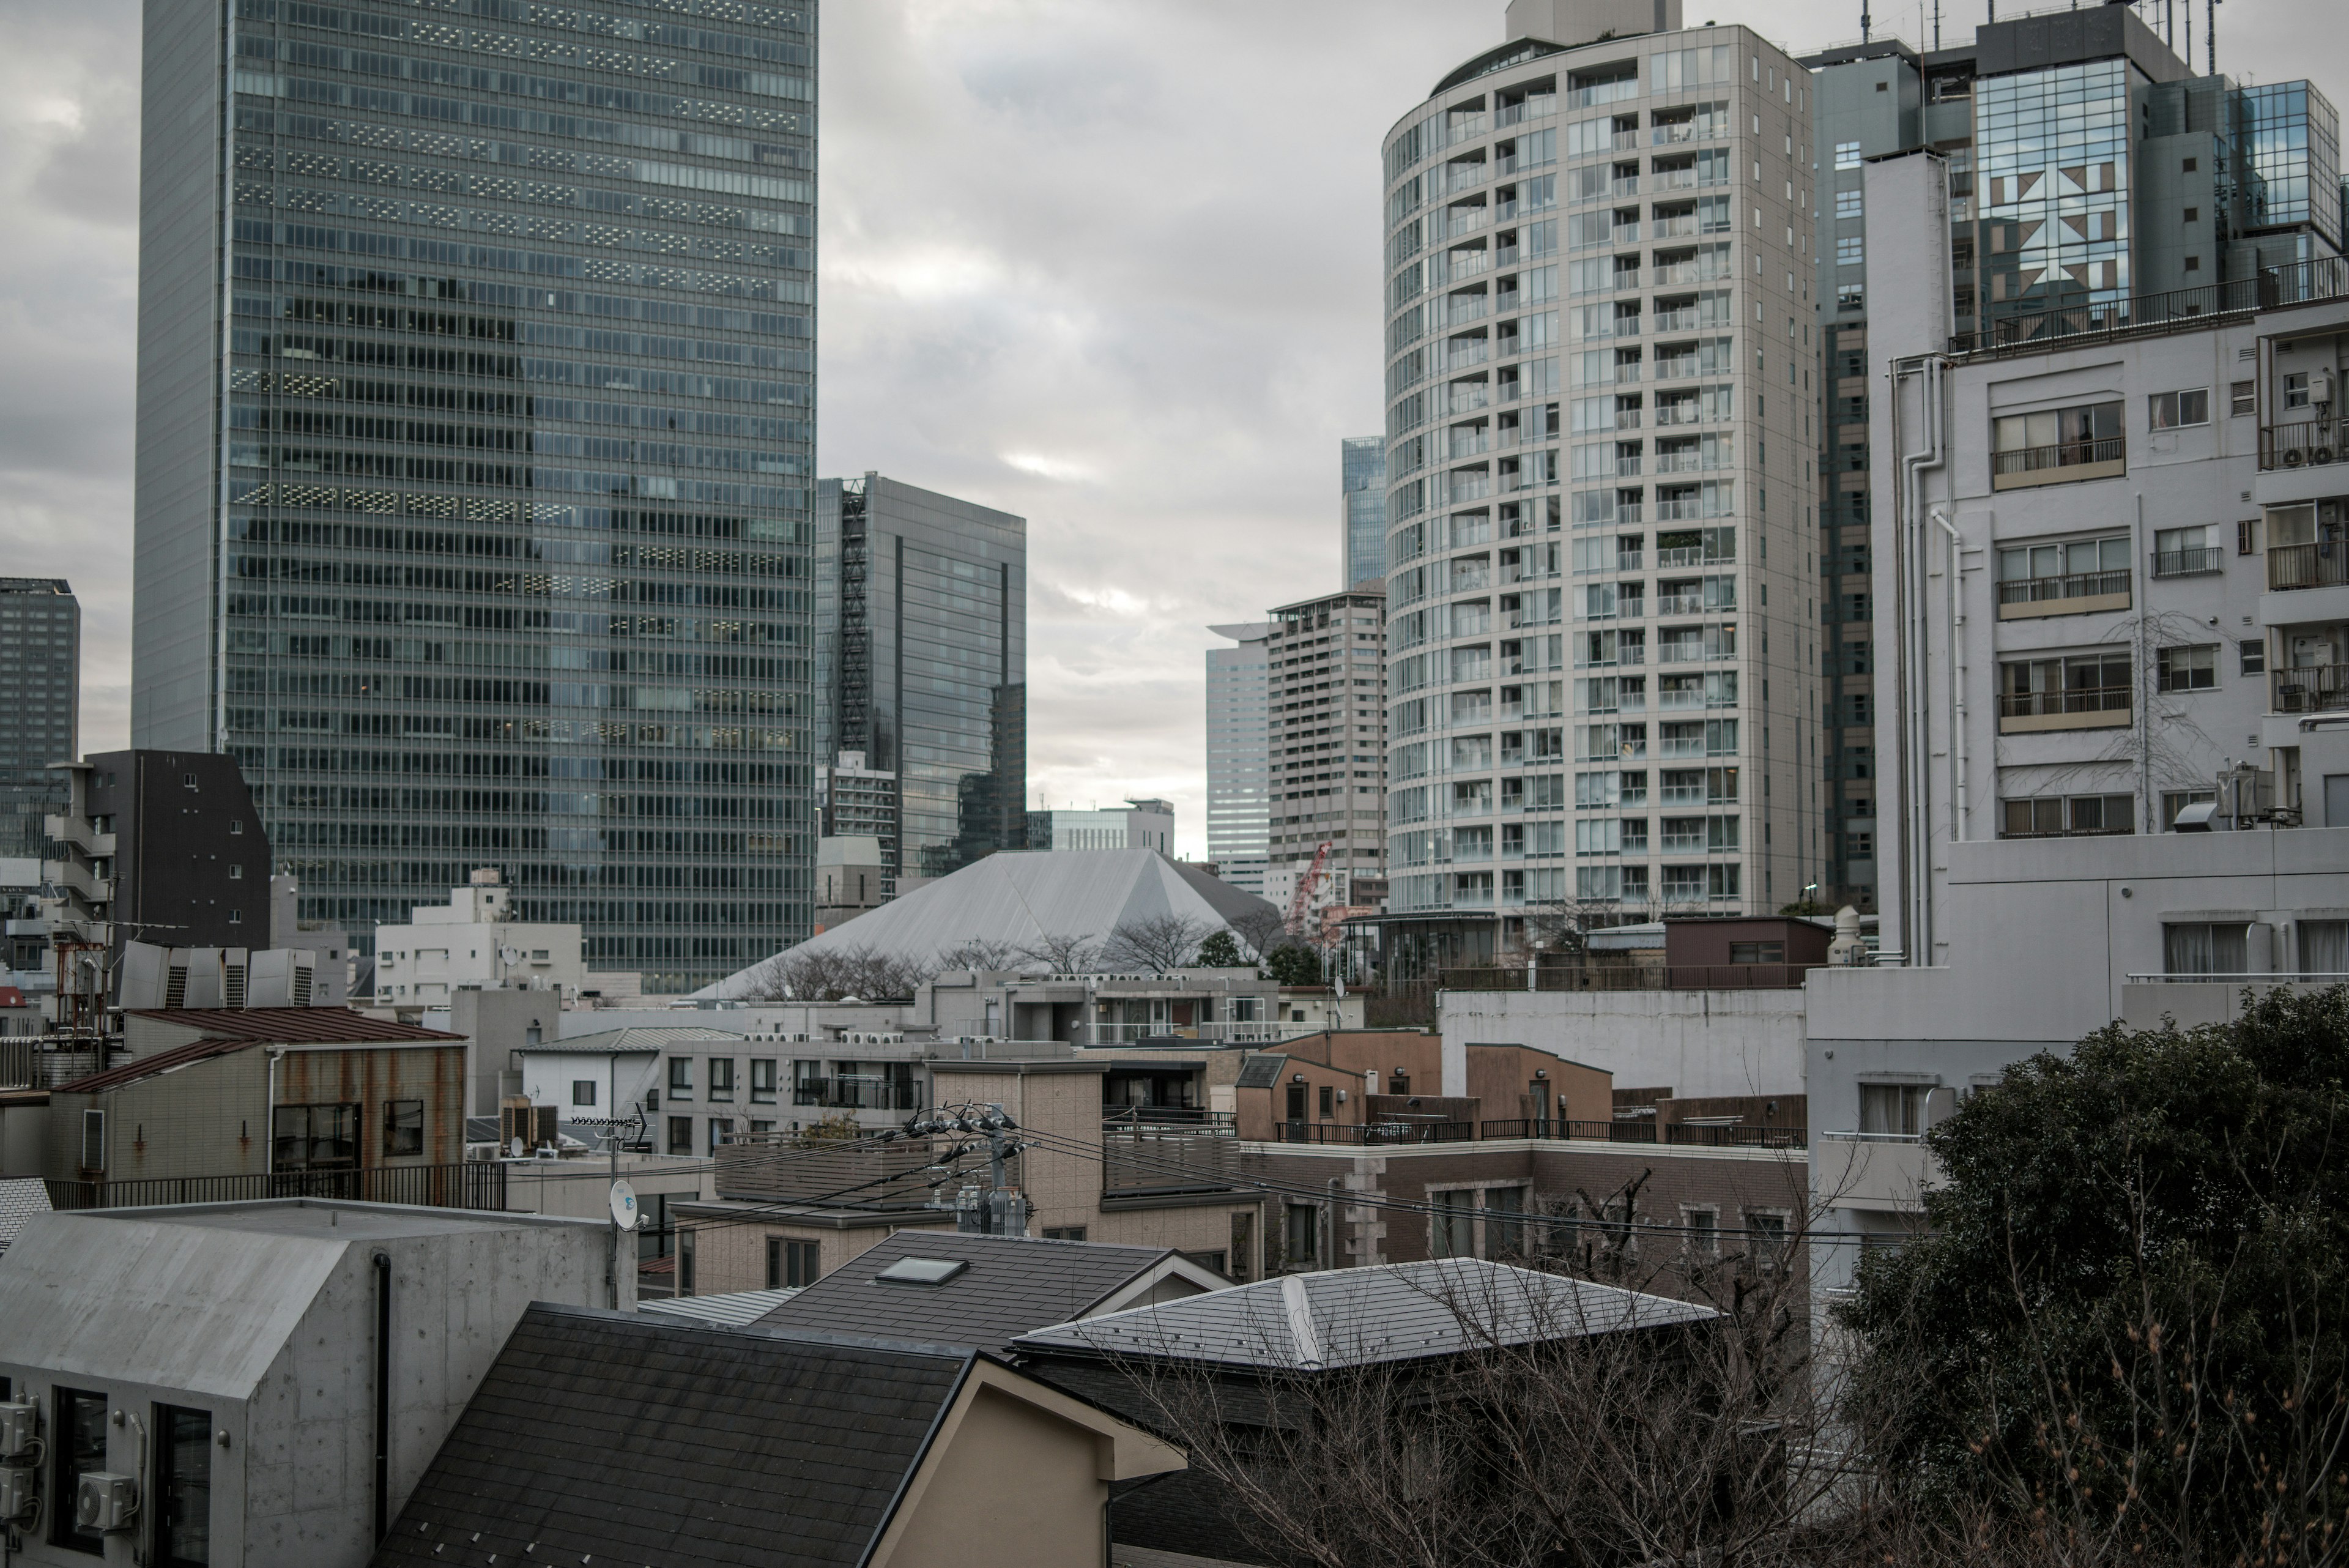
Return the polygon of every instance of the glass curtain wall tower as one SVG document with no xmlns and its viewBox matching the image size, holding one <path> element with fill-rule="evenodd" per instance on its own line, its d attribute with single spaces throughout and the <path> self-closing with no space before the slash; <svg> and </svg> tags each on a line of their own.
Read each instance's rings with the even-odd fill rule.
<svg viewBox="0 0 2349 1568">
<path fill-rule="evenodd" d="M 1341 519 L 1344 587 L 1350 587 L 1364 581 L 1382 581 L 1385 575 L 1385 524 L 1386 521 L 1385 441 L 1381 436 L 1341 439 Z"/>
<path fill-rule="evenodd" d="M 1207 851 L 1222 879 L 1262 896 L 1269 852 L 1268 662 L 1267 641 L 1275 626 L 1269 621 L 1218 624 L 1206 628 L 1236 645 L 1206 651 L 1206 707 L 1205 721 Z M 1383 493 L 1378 498 L 1382 515 Z"/>
<path fill-rule="evenodd" d="M 40 858 L 47 846 L 44 815 L 65 811 L 67 794 L 64 774 L 50 771 L 50 764 L 78 760 L 78 697 L 80 620 L 78 605 L 67 581 L 0 576 L 0 858 Z"/>
<path fill-rule="evenodd" d="M 1385 140 L 1389 525 L 1388 950 L 1392 973 L 1508 950 L 1526 940 L 1527 918 L 1641 919 L 1653 910 L 1753 914 L 1798 899 L 1818 877 L 1816 406 L 1809 78 L 1793 60 L 1742 26 L 1619 36 L 1576 46 L 1523 34 L 1450 74 Z"/>
<path fill-rule="evenodd" d="M 813 454 L 816 6 L 734 0 L 597 0 L 582 9 L 477 0 L 148 0 L 145 36 L 133 744 L 233 753 L 309 918 L 347 923 L 358 940 L 488 864 L 505 870 L 521 919 L 582 923 L 594 966 L 643 970 L 648 990 L 678 991 L 724 976 L 809 932 L 812 849 L 808 591 Z"/>
</svg>

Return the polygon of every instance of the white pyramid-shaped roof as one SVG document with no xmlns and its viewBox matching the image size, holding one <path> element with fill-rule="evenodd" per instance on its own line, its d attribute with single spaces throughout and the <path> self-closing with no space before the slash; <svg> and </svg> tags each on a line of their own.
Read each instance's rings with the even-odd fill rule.
<svg viewBox="0 0 2349 1568">
<path fill-rule="evenodd" d="M 991 855 L 793 948 L 806 953 L 865 951 L 909 961 L 934 963 L 940 954 L 978 940 L 1022 948 L 1051 938 L 1076 937 L 1102 942 L 1120 925 L 1172 916 L 1196 920 L 1216 929 L 1247 913 L 1273 910 L 1269 903 L 1149 848 L 1009 852 Z M 766 960 L 694 993 L 704 1000 L 743 996 L 755 988 Z"/>
</svg>

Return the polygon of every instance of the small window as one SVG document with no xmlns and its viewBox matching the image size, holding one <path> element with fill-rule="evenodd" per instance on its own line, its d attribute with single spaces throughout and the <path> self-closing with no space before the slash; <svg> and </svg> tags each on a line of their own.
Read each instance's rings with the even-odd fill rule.
<svg viewBox="0 0 2349 1568">
<path fill-rule="evenodd" d="M 243 820 L 239 819 L 231 821 L 229 830 L 230 836 L 243 836 L 244 832 L 244 826 Z"/>
<path fill-rule="evenodd" d="M 2230 383 L 2230 416 L 2240 417 L 2252 415 L 2256 410 L 2256 382 L 2248 380 Z"/>
<path fill-rule="evenodd" d="M 1787 1245 L 1787 1217 L 1784 1212 L 1765 1211 L 1747 1211 L 1746 1218 L 1749 1253 L 1764 1272 L 1772 1272 L 1784 1264 Z"/>
<path fill-rule="evenodd" d="M 358 1164 L 358 1140 L 361 1126 L 361 1106 L 355 1103 L 278 1106 L 273 1115 L 275 1170 L 355 1168 Z"/>
<path fill-rule="evenodd" d="M 778 1087 L 778 1064 L 774 1059 L 753 1059 L 750 1064 L 750 1098 L 753 1104 L 772 1104 L 776 1102 Z"/>
<path fill-rule="evenodd" d="M 2206 388 L 2153 394 L 2149 399 L 2148 428 L 2156 431 L 2207 424 L 2209 421 L 2209 393 Z"/>
<path fill-rule="evenodd" d="M 1291 1268 L 1309 1267 L 1319 1262 L 1319 1208 L 1310 1204 L 1291 1203 L 1286 1207 L 1284 1232 L 1284 1249 L 1287 1264 Z"/>
<path fill-rule="evenodd" d="M 153 1437 L 155 1454 L 155 1533 L 158 1568 L 210 1568 L 211 1461 L 213 1432 L 210 1412 L 159 1405 Z"/>
<path fill-rule="evenodd" d="M 593 1079 L 574 1081 L 572 1085 L 571 1098 L 574 1106 L 595 1107 L 597 1104 L 598 1085 Z"/>
<path fill-rule="evenodd" d="M 244 868 L 242 864 L 232 864 L 228 871 L 229 879 L 235 880 L 243 879 Z"/>
<path fill-rule="evenodd" d="M 1859 1085 L 1860 1119 L 1858 1130 L 1864 1135 L 1889 1137 L 1916 1137 L 1923 1132 L 1922 1117 L 1930 1085 L 1909 1084 L 1864 1084 Z"/>
<path fill-rule="evenodd" d="M 1318 1093 L 1318 1113 L 1323 1118 L 1329 1118 L 1334 1115 L 1334 1086 L 1326 1085 L 1319 1087 Z"/>
<path fill-rule="evenodd" d="M 2236 525 L 2236 554 L 2246 556 L 2257 554 L 2258 534 L 2258 519 L 2245 519 L 2238 522 Z"/>
<path fill-rule="evenodd" d="M 2171 976 L 2209 974 L 2237 976 L 2247 973 L 2249 947 L 2248 924 L 2230 922 L 2185 922 L 2163 924 L 2165 973 Z"/>
<path fill-rule="evenodd" d="M 421 1099 L 398 1099 L 384 1102 L 384 1156 L 388 1157 L 419 1156 L 424 1152 L 424 1106 Z"/>
<path fill-rule="evenodd" d="M 199 775 L 193 773 L 183 774 L 182 785 L 185 790 L 194 792 L 200 789 Z"/>
<path fill-rule="evenodd" d="M 52 1467 L 53 1494 L 50 1502 L 50 1544 L 98 1557 L 104 1555 L 104 1534 L 97 1529 L 81 1527 L 77 1521 L 76 1502 L 81 1476 L 108 1469 L 108 1405 L 105 1394 L 57 1387 L 54 1391 L 54 1427 L 47 1438 L 54 1449 Z"/>
<path fill-rule="evenodd" d="M 667 1120 L 667 1153 L 675 1156 L 690 1156 L 693 1152 L 693 1124 L 691 1116 L 668 1116 Z"/>
<path fill-rule="evenodd" d="M 1859 220 L 1863 215 L 1863 192 L 1857 189 L 1836 192 L 1836 217 L 1839 220 Z"/>
<path fill-rule="evenodd" d="M 1864 264 L 1864 239 L 1860 236 L 1844 236 L 1837 240 L 1837 262 L 1838 265 L 1856 265 Z"/>
<path fill-rule="evenodd" d="M 228 912 L 226 924 L 233 925 L 242 925 L 242 910 L 233 909 Z"/>
<path fill-rule="evenodd" d="M 728 1057 L 713 1057 L 709 1060 L 709 1097 L 714 1101 L 730 1101 L 734 1098 L 735 1084 L 735 1061 Z"/>
<path fill-rule="evenodd" d="M 671 1099 L 689 1099 L 692 1095 L 691 1058 L 673 1057 L 668 1061 L 667 1091 Z"/>
<path fill-rule="evenodd" d="M 2286 373 L 2282 379 L 2283 405 L 2288 410 L 2307 408 L 2310 404 L 2310 378 L 2307 372 Z"/>
<path fill-rule="evenodd" d="M 1784 941 L 1733 942 L 1730 944 L 1729 961 L 1733 964 L 1778 964 L 1784 962 Z"/>
<path fill-rule="evenodd" d="M 1720 1254 L 1720 1210 L 1717 1205 L 1703 1206 L 1687 1206 L 1682 1209 L 1682 1223 L 1688 1256 L 1694 1262 L 1716 1261 Z"/>
<path fill-rule="evenodd" d="M 2189 206 L 2184 209 L 2184 222 L 2189 223 L 2199 222 L 2199 213 L 2198 207 Z"/>
<path fill-rule="evenodd" d="M 2158 688 L 2165 692 L 2210 690 L 2215 688 L 2218 649 L 2216 644 L 2165 648 L 2158 650 Z"/>
<path fill-rule="evenodd" d="M 734 1121 L 728 1117 L 711 1117 L 708 1124 L 708 1153 L 713 1157 L 719 1149 L 733 1141 Z"/>
<path fill-rule="evenodd" d="M 2264 665 L 2265 648 L 2263 640 L 2254 639 L 2239 642 L 2239 672 L 2244 676 L 2258 676 L 2265 673 Z"/>
<path fill-rule="evenodd" d="M 1838 170 L 1857 169 L 1861 163 L 1861 142 L 1856 141 L 1837 142 L 1834 148 L 1834 167 Z"/>
<path fill-rule="evenodd" d="M 1042 1231 L 1043 1239 L 1081 1242 L 1087 1241 L 1087 1227 L 1083 1226 L 1045 1227 Z"/>
<path fill-rule="evenodd" d="M 87 1109 L 82 1113 L 79 1168 L 84 1172 L 103 1173 L 106 1164 L 106 1112 L 101 1109 Z"/>
<path fill-rule="evenodd" d="M 771 1237 L 766 1241 L 766 1289 L 798 1289 L 814 1283 L 819 1276 L 819 1242 Z"/>
</svg>

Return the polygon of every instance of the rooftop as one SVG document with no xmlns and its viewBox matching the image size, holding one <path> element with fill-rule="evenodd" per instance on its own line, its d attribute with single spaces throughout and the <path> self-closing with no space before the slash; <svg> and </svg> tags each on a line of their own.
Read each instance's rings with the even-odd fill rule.
<svg viewBox="0 0 2349 1568">
<path fill-rule="evenodd" d="M 655 1054 L 677 1045 L 701 1043 L 740 1043 L 748 1037 L 740 1033 L 696 1025 L 672 1026 L 629 1026 L 513 1047 L 525 1054 Z"/>
</svg>

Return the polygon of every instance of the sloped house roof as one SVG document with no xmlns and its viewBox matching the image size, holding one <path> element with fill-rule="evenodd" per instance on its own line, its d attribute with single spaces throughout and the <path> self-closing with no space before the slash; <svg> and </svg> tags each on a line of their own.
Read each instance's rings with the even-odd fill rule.
<svg viewBox="0 0 2349 1568">
<path fill-rule="evenodd" d="M 934 962 L 939 954 L 977 940 L 1018 946 L 1071 935 L 1102 940 L 1120 925 L 1171 916 L 1197 920 L 1216 929 L 1251 913 L 1274 912 L 1271 904 L 1149 848 L 994 854 L 793 948 L 802 953 L 871 951 L 910 961 Z M 756 992 L 767 964 L 763 961 L 694 994 L 700 999 L 737 999 Z"/>
</svg>

